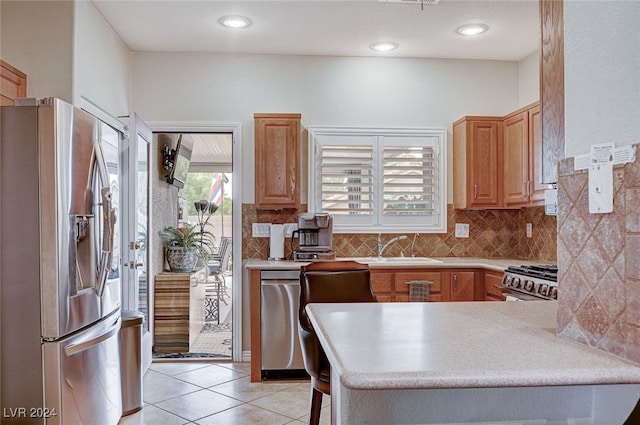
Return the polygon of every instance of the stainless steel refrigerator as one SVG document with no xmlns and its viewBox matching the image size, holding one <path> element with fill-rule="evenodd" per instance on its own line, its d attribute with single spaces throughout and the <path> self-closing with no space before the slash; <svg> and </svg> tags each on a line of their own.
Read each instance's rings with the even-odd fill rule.
<svg viewBox="0 0 640 425">
<path fill-rule="evenodd" d="M 116 234 L 117 165 L 118 151 L 104 142 L 103 131 L 105 125 L 93 116 L 58 99 L 24 99 L 19 106 L 0 107 L 0 184 L 1 372 L 1 424 L 117 424 L 122 412 L 119 349 L 121 294 L 118 266 L 113 259 Z"/>
</svg>

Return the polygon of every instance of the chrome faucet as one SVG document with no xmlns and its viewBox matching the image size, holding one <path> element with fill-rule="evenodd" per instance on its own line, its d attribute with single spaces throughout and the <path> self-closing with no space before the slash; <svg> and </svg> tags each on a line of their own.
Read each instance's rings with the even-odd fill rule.
<svg viewBox="0 0 640 425">
<path fill-rule="evenodd" d="M 416 240 L 420 235 L 419 233 L 415 233 L 412 241 L 410 251 L 411 257 L 415 257 L 416 256 L 416 252 L 414 247 L 415 245 Z"/>
<path fill-rule="evenodd" d="M 377 249 L 378 253 L 377 256 L 381 258 L 382 254 L 387 247 L 393 243 L 402 240 L 407 239 L 407 236 L 405 235 L 398 236 L 393 238 L 383 245 L 382 242 L 382 238 L 381 233 L 379 233 L 377 239 Z"/>
</svg>

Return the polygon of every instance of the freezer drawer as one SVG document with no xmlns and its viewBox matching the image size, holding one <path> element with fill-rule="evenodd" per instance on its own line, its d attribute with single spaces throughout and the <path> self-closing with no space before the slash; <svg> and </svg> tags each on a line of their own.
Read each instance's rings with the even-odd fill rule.
<svg viewBox="0 0 640 425">
<path fill-rule="evenodd" d="M 46 425 L 93 425 L 99 417 L 100 423 L 106 425 L 116 425 L 122 414 L 120 367 L 119 335 L 121 319 L 119 312 L 83 331 L 68 338 L 53 342 L 43 343 L 44 365 L 44 409 L 56 408 L 56 414 L 46 421 Z"/>
<path fill-rule="evenodd" d="M 261 285 L 261 337 L 262 371 L 277 370 L 305 370 L 298 335 L 298 313 L 300 285 L 298 280 L 262 280 Z"/>
</svg>

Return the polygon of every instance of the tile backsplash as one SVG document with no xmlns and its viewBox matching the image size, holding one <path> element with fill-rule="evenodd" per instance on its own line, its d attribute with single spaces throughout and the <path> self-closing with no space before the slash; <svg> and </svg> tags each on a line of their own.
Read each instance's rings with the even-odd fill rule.
<svg viewBox="0 0 640 425">
<path fill-rule="evenodd" d="M 588 206 L 588 171 L 573 171 L 573 157 L 560 161 L 558 188 L 558 243 L 559 291 L 558 330 L 560 336 L 603 350 L 640 364 L 640 213 L 640 160 L 614 168 L 614 212 L 607 214 L 590 214 Z"/>
<path fill-rule="evenodd" d="M 548 262 L 556 262 L 556 217 L 544 215 L 544 207 L 525 208 L 521 210 L 456 210 L 449 204 L 447 210 L 448 217 L 447 234 L 421 234 L 416 240 L 415 245 L 416 255 L 431 257 L 486 257 L 491 258 L 502 257 L 526 259 Z M 268 238 L 251 238 L 253 222 L 276 223 L 296 223 L 298 211 L 290 210 L 273 211 L 257 210 L 253 204 L 243 204 L 243 258 L 266 259 L 268 255 Z M 336 233 L 334 237 L 334 249 L 338 257 L 363 257 L 376 255 L 377 234 L 348 234 Z M 391 245 L 384 254 L 388 256 L 400 255 L 402 250 L 406 256 L 410 255 L 410 247 L 414 234 L 408 234 L 409 238 Z M 455 223 L 469 223 L 470 238 L 455 238 Z M 532 238 L 525 238 L 525 223 L 532 223 L 533 231 Z M 285 257 L 292 252 L 288 240 L 285 244 Z M 383 241 L 389 240 L 396 234 L 384 234 Z"/>
</svg>

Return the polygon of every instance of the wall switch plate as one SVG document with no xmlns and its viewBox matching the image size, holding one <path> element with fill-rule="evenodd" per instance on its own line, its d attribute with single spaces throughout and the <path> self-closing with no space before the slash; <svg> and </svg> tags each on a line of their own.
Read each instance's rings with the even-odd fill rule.
<svg viewBox="0 0 640 425">
<path fill-rule="evenodd" d="M 298 228 L 297 223 L 285 223 L 284 226 L 284 231 L 285 237 L 290 238 L 292 235 L 293 231 L 297 230 Z"/>
<path fill-rule="evenodd" d="M 469 238 L 469 224 L 465 223 L 456 223 L 455 226 L 455 237 L 462 238 Z"/>
<path fill-rule="evenodd" d="M 526 237 L 528 238 L 532 238 L 532 223 L 526 223 Z"/>
<path fill-rule="evenodd" d="M 271 223 L 253 223 L 252 226 L 252 237 L 270 237 L 270 231 Z"/>
</svg>

